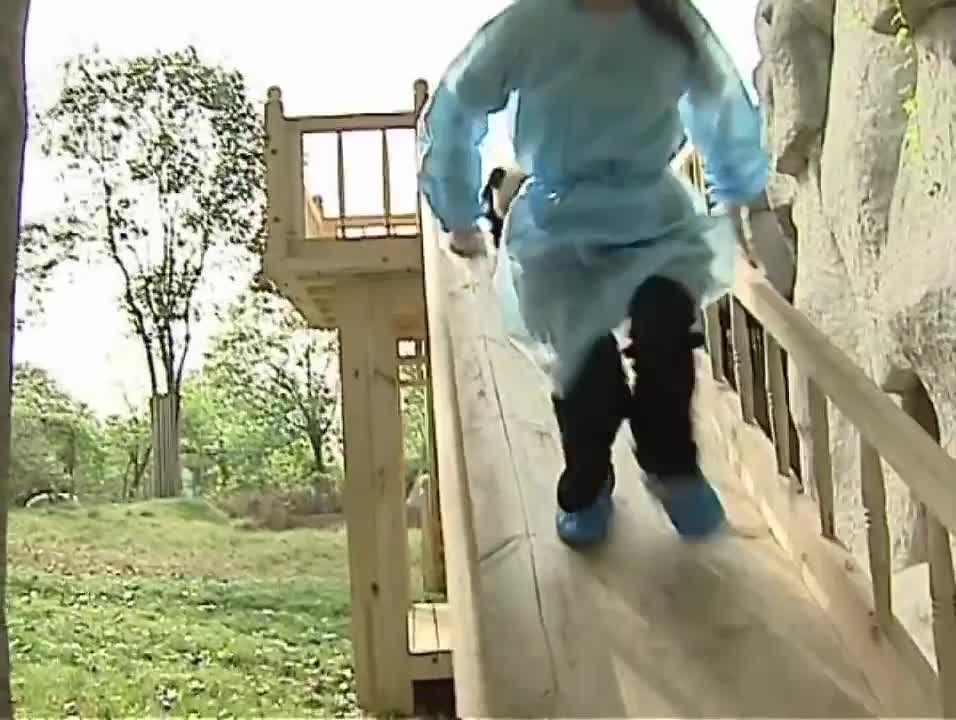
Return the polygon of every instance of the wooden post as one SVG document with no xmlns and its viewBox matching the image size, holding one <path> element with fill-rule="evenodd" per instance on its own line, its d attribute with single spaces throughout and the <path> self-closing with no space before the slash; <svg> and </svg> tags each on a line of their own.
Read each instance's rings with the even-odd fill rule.
<svg viewBox="0 0 956 720">
<path fill-rule="evenodd" d="M 426 506 L 423 518 L 422 534 L 423 542 L 423 583 L 425 592 L 430 596 L 429 600 L 434 601 L 436 596 L 444 597 L 447 591 L 445 571 L 444 546 L 441 524 L 440 503 L 438 478 L 434 474 L 430 474 L 428 481 L 428 492 Z"/>
<path fill-rule="evenodd" d="M 388 281 L 356 280 L 338 286 L 336 312 L 340 327 L 340 339 L 346 479 L 344 497 L 351 589 L 351 624 L 358 702 L 368 713 L 410 715 L 414 712 L 413 693 L 408 666 L 407 612 L 410 604 L 408 581 L 408 548 L 404 491 L 401 404 L 390 295 Z"/>
<path fill-rule="evenodd" d="M 892 602 L 892 577 L 891 544 L 886 509 L 886 499 L 885 482 L 880 456 L 876 449 L 861 435 L 860 440 L 861 468 L 860 466 L 862 499 L 867 521 L 867 542 L 876 620 L 880 628 L 885 631 L 891 627 L 893 621 Z"/>
<path fill-rule="evenodd" d="M 431 463 L 429 479 L 429 491 L 426 513 L 427 521 L 423 529 L 427 536 L 428 557 L 422 560 L 432 566 L 426 575 L 425 584 L 425 592 L 447 595 L 447 586 L 444 547 L 440 507 L 440 483 L 436 437 L 434 402 L 434 392 L 430 350 L 426 339 L 422 354 L 425 360 L 427 410 L 429 422 L 428 438 Z M 413 85 L 414 109 L 417 119 L 422 114 L 429 97 L 429 90 L 427 82 L 419 78 Z M 421 231 L 422 208 L 421 195 L 416 193 L 418 222 Z M 428 320 L 426 316 L 425 324 L 428 329 Z M 416 126 L 416 139 L 418 130 Z"/>
<path fill-rule="evenodd" d="M 268 91 L 268 99 L 265 110 L 266 151 L 265 155 L 267 199 L 267 214 L 269 226 L 269 235 L 267 247 L 267 255 L 274 255 L 281 258 L 288 254 L 290 235 L 294 232 L 291 202 L 292 189 L 290 182 L 290 173 L 295 171 L 291 166 L 292 150 L 290 146 L 283 107 L 281 90 L 277 87 L 271 87 Z"/>
<path fill-rule="evenodd" d="M 808 432 L 800 448 L 807 454 L 801 464 L 808 487 L 815 488 L 820 515 L 822 537 L 837 540 L 835 520 L 835 494 L 832 473 L 832 460 L 830 446 L 828 400 L 814 380 L 807 378 L 805 385 L 807 409 L 809 424 Z"/>
<path fill-rule="evenodd" d="M 720 323 L 719 307 L 718 303 L 713 303 L 705 309 L 705 325 L 707 349 L 710 357 L 713 377 L 719 382 L 724 382 L 726 379 L 724 371 L 723 348 L 723 330 Z"/>
<path fill-rule="evenodd" d="M 427 361 L 428 355 L 427 343 L 422 353 L 426 360 L 424 368 L 425 374 L 426 408 L 428 420 L 428 447 L 430 463 L 428 495 L 425 515 L 426 521 L 423 528 L 423 538 L 428 538 L 423 546 L 428 548 L 428 556 L 422 559 L 428 570 L 424 577 L 425 592 L 444 596 L 447 592 L 444 553 L 444 542 L 441 527 L 441 523 L 438 467 L 436 443 L 434 408 L 431 369 Z"/>
<path fill-rule="evenodd" d="M 786 387 L 781 348 L 771 334 L 765 331 L 765 376 L 768 382 L 768 390 L 772 436 L 776 452 L 778 472 L 787 477 L 791 477 L 789 425 L 789 410 L 786 394 Z"/>
<path fill-rule="evenodd" d="M 730 297 L 731 312 L 732 344 L 737 389 L 740 399 L 742 416 L 745 423 L 751 424 L 755 422 L 754 384 L 753 361 L 749 329 L 747 323 L 746 311 L 736 298 Z"/>
<path fill-rule="evenodd" d="M 933 614 L 933 637 L 941 695 L 942 717 L 956 717 L 956 583 L 949 532 L 933 513 L 913 495 L 917 505 L 917 517 L 911 531 L 912 541 L 921 546 L 915 550 L 910 548 L 910 562 L 923 561 L 921 555 L 925 555 L 929 571 L 929 592 Z M 901 395 L 901 408 L 919 424 L 936 443 L 940 443 L 940 431 L 938 415 L 925 387 L 917 375 L 911 372 L 896 372 L 883 385 L 884 389 Z"/>
</svg>

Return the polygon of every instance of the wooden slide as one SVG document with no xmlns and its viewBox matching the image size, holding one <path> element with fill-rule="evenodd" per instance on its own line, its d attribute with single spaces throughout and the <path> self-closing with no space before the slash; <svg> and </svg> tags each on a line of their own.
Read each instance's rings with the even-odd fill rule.
<svg viewBox="0 0 956 720">
<path fill-rule="evenodd" d="M 614 526 L 607 546 L 582 554 L 560 544 L 554 530 L 555 481 L 561 468 L 560 444 L 543 376 L 505 337 L 494 306 L 490 260 L 460 260 L 430 241 L 425 227 L 426 292 L 428 297 L 450 606 L 454 609 L 454 665 L 459 717 L 756 717 L 862 717 L 880 713 L 877 703 L 822 612 L 771 535 L 759 512 L 732 477 L 719 445 L 704 433 L 699 440 L 705 469 L 718 483 L 734 528 L 726 537 L 705 545 L 683 544 L 643 488 L 623 430 L 615 453 L 618 477 Z M 713 385 L 702 365 L 701 384 Z"/>
<path fill-rule="evenodd" d="M 465 261 L 446 252 L 424 202 L 420 213 L 392 213 L 389 137 L 413 134 L 429 90 L 421 80 L 414 85 L 414 109 L 400 113 L 288 117 L 278 88 L 271 88 L 266 106 L 269 234 L 263 271 L 314 327 L 340 329 L 353 645 L 357 695 L 367 712 L 412 714 L 417 686 L 454 677 L 458 717 L 887 717 L 956 717 L 956 586 L 949 538 L 956 525 L 956 463 L 907 410 L 912 381 L 881 389 L 742 259 L 733 299 L 707 309 L 708 355 L 700 354 L 696 414 L 703 465 L 725 499 L 733 531 L 708 545 L 683 544 L 643 489 L 623 431 L 617 450 L 617 508 L 610 542 L 592 553 L 573 552 L 558 541 L 554 530 L 555 486 L 562 457 L 544 377 L 501 331 L 488 259 Z M 442 537 L 448 603 L 435 605 L 410 602 L 398 365 L 403 340 L 431 380 L 441 517 L 436 517 L 434 485 L 429 489 L 426 574 L 441 593 Z M 891 467 L 923 505 L 935 662 L 929 661 L 895 613 L 884 472 Z M 869 521 L 865 566 L 840 543 L 834 523 L 834 476 L 828 415 L 832 410 L 856 426 L 860 444 L 859 478 L 838 478 L 859 486 Z M 365 216 L 347 213 L 345 135 L 376 132 L 382 145 L 382 215 Z M 333 137 L 339 214 L 327 218 L 304 188 L 302 146 L 310 134 Z M 790 408 L 807 409 L 797 426 L 800 480 L 791 472 Z M 701 161 L 687 147 L 674 162 L 700 187 Z M 751 322 L 762 332 L 761 358 L 754 354 Z"/>
</svg>

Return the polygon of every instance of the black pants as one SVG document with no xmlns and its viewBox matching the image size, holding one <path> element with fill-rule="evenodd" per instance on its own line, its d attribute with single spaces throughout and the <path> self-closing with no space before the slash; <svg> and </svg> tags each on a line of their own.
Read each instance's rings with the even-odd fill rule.
<svg viewBox="0 0 956 720">
<path fill-rule="evenodd" d="M 697 466 L 697 448 L 694 441 L 690 407 L 695 383 L 693 349 L 703 344 L 702 335 L 690 331 L 696 317 L 696 304 L 680 285 L 666 278 L 652 277 L 637 290 L 630 304 L 631 346 L 625 353 L 625 360 L 633 363 L 636 378 L 632 389 L 628 384 L 616 338 L 610 333 L 594 345 L 579 375 L 561 398 L 553 398 L 566 463 L 558 485 L 558 504 L 570 513 L 591 505 L 613 474 L 611 463 L 611 448 L 621 423 L 628 419 L 635 443 L 638 462 L 645 472 L 655 474 L 663 482 L 674 476 L 693 472 Z"/>
</svg>

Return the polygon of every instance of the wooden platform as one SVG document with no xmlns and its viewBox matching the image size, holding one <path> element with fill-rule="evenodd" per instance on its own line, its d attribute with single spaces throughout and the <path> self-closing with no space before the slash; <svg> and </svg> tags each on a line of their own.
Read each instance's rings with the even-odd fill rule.
<svg viewBox="0 0 956 720">
<path fill-rule="evenodd" d="M 865 717 L 879 712 L 859 673 L 848 660 L 821 608 L 811 599 L 794 566 L 775 543 L 759 513 L 735 482 L 714 442 L 700 438 L 707 473 L 717 480 L 737 532 L 712 543 L 696 546 L 680 543 L 663 514 L 640 487 L 638 470 L 622 434 L 616 453 L 618 485 L 614 526 L 608 546 L 591 553 L 572 552 L 557 540 L 554 529 L 555 480 L 560 469 L 560 448 L 543 377 L 502 335 L 491 294 L 489 264 L 427 251 L 426 262 L 430 303 L 441 294 L 445 323 L 433 322 L 436 373 L 450 372 L 453 392 L 435 397 L 460 417 L 460 428 L 451 422 L 438 441 L 444 468 L 458 468 L 457 478 L 442 474 L 442 511 L 445 519 L 450 601 L 456 613 L 455 678 L 459 717 L 645 717 L 649 716 L 772 717 Z M 456 430 L 463 439 L 456 452 L 446 446 Z"/>
</svg>

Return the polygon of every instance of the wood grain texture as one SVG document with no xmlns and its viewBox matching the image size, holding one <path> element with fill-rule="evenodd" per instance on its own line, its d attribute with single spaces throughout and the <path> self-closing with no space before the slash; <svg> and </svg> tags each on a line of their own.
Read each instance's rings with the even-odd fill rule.
<svg viewBox="0 0 956 720">
<path fill-rule="evenodd" d="M 590 554 L 571 551 L 558 541 L 554 530 L 555 480 L 560 469 L 560 447 L 543 376 L 506 339 L 497 320 L 488 259 L 467 261 L 430 249 L 445 291 L 441 298 L 453 362 L 455 400 L 460 416 L 466 483 L 442 484 L 443 503 L 468 510 L 473 538 L 447 537 L 449 560 L 468 556 L 450 547 L 464 540 L 476 544 L 477 568 L 471 616 L 464 622 L 478 633 L 482 687 L 475 692 L 455 659 L 460 717 L 511 717 L 772 716 L 827 717 L 868 717 L 876 708 L 859 672 L 849 663 L 827 619 L 801 582 L 799 573 L 773 539 L 751 501 L 732 483 L 722 447 L 701 438 L 707 471 L 718 481 L 737 531 L 709 545 L 684 545 L 639 484 L 639 471 L 622 436 L 615 453 L 619 477 L 614 527 L 608 545 Z M 454 613 L 463 612 L 450 597 Z"/>
</svg>

